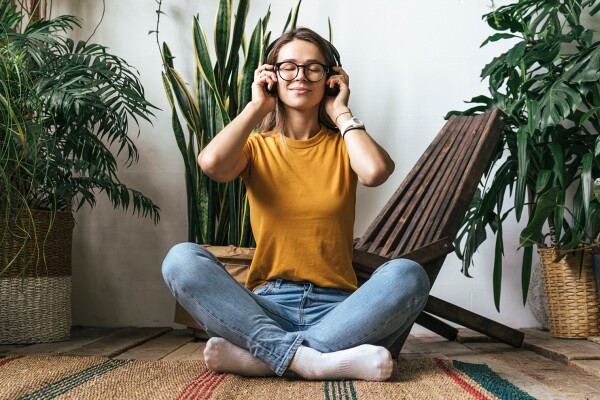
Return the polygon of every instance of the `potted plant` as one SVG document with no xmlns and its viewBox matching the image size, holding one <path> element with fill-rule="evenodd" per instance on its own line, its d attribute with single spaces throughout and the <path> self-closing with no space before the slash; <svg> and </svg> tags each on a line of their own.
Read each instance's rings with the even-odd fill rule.
<svg viewBox="0 0 600 400">
<path fill-rule="evenodd" d="M 483 17 L 496 32 L 483 42 L 482 46 L 498 41 L 511 41 L 510 49 L 492 60 L 482 71 L 481 78 L 489 80 L 489 94 L 474 97 L 470 102 L 476 105 L 460 114 L 472 114 L 499 107 L 508 117 L 501 140 L 464 221 L 455 245 L 458 255 L 463 261 L 463 272 L 468 276 L 474 252 L 487 239 L 488 227 L 496 238 L 493 276 L 495 305 L 498 311 L 502 277 L 503 225 L 508 215 L 514 211 L 517 221 L 522 221 L 525 210 L 527 224 L 521 232 L 519 245 L 523 248 L 522 281 L 523 300 L 526 300 L 532 264 L 532 248 L 536 245 L 543 261 L 576 263 L 577 272 L 572 278 L 588 277 L 589 250 L 598 246 L 596 238 L 600 232 L 600 204 L 592 199 L 592 177 L 600 177 L 600 164 L 597 157 L 600 153 L 600 41 L 594 40 L 593 31 L 583 20 L 600 10 L 600 2 L 593 0 L 558 1 L 520 0 L 515 3 L 501 7 Z M 588 300 L 591 309 L 585 323 L 587 334 L 598 333 L 597 298 Z M 504 202 L 508 193 L 514 202 L 508 208 Z"/>
<path fill-rule="evenodd" d="M 125 60 L 109 53 L 105 47 L 86 41 L 75 42 L 65 35 L 81 22 L 76 17 L 65 15 L 47 20 L 41 2 L 33 1 L 29 10 L 8 0 L 0 0 L 0 164 L 0 343 L 25 343 L 60 340 L 69 335 L 70 319 L 72 210 L 77 210 L 86 204 L 94 208 L 97 193 L 105 192 L 115 209 L 128 210 L 131 206 L 137 215 L 148 216 L 158 223 L 159 209 L 149 198 L 118 180 L 116 154 L 126 156 L 126 167 L 138 161 L 138 152 L 130 134 L 129 121 L 138 122 L 138 118 L 149 120 L 153 106 L 145 100 L 143 89 L 135 71 Z"/>
</svg>

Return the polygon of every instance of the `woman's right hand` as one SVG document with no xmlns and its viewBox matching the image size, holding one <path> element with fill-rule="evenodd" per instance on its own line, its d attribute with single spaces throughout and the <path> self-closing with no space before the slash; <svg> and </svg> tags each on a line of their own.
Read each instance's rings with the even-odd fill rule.
<svg viewBox="0 0 600 400">
<path fill-rule="evenodd" d="M 267 88 L 270 90 L 274 88 L 276 92 L 277 75 L 274 71 L 274 66 L 269 64 L 263 64 L 257 68 L 254 74 L 254 81 L 251 88 L 252 90 L 252 102 L 261 110 L 266 114 L 272 111 L 276 105 L 276 95 L 268 94 Z"/>
</svg>

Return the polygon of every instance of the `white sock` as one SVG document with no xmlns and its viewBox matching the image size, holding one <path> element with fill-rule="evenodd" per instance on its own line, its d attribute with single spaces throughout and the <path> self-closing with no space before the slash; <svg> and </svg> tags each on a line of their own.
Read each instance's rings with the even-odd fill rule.
<svg viewBox="0 0 600 400">
<path fill-rule="evenodd" d="M 354 379 L 372 381 L 385 381 L 391 376 L 393 367 L 392 357 L 389 351 L 384 347 L 365 344 L 349 349 L 328 353 L 323 353 L 305 346 L 300 346 L 292 359 L 289 369 L 306 379 L 314 380 Z"/>
<path fill-rule="evenodd" d="M 263 361 L 255 357 L 247 350 L 237 346 L 223 338 L 213 337 L 208 340 L 204 352 L 204 357 L 208 368 L 213 371 L 223 373 L 233 373 L 245 376 L 275 376 L 274 371 Z"/>
</svg>

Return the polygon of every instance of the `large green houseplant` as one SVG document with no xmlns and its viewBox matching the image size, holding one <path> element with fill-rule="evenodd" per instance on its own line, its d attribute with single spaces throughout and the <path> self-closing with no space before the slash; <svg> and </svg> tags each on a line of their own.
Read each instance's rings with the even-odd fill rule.
<svg viewBox="0 0 600 400">
<path fill-rule="evenodd" d="M 59 258 L 61 263 L 69 263 L 66 273 L 70 274 L 70 247 L 64 247 L 63 242 L 69 242 L 72 229 L 71 212 L 87 205 L 94 207 L 97 195 L 104 193 L 115 208 L 131 209 L 139 215 L 152 217 L 157 223 L 160 210 L 149 198 L 123 184 L 117 176 L 117 154 L 122 156 L 127 167 L 138 161 L 138 151 L 131 137 L 131 121 L 137 125 L 139 118 L 149 120 L 153 106 L 146 100 L 137 73 L 125 60 L 109 53 L 106 47 L 86 41 L 75 42 L 66 35 L 81 22 L 76 17 L 65 15 L 49 19 L 42 12 L 39 1 L 18 5 L 9 0 L 0 0 L 0 276 L 1 284 L 11 286 L 1 290 L 0 324 L 3 334 L 17 313 L 9 310 L 6 304 L 28 304 L 27 309 L 34 309 L 27 298 L 28 291 L 49 288 L 47 282 L 31 289 L 27 280 L 46 277 L 52 280 L 55 276 L 49 263 L 55 261 L 53 243 L 60 244 Z M 66 221 L 65 238 L 57 239 L 55 233 L 60 221 Z M 17 280 L 19 292 L 12 291 Z M 70 285 L 64 288 L 70 296 Z"/>
<path fill-rule="evenodd" d="M 519 246 L 523 247 L 522 280 L 523 302 L 527 295 L 532 263 L 532 246 L 555 249 L 559 256 L 597 246 L 600 229 L 600 205 L 592 196 L 592 179 L 600 176 L 600 165 L 597 158 L 600 153 L 600 41 L 595 40 L 593 28 L 584 22 L 600 10 L 600 2 L 593 0 L 520 0 L 515 3 L 501 7 L 484 16 L 489 26 L 497 32 L 486 39 L 481 46 L 497 41 L 510 42 L 510 49 L 492 60 L 482 71 L 481 78 L 489 80 L 489 93 L 474 98 L 469 102 L 477 104 L 460 114 L 472 114 L 498 107 L 507 114 L 507 121 L 499 144 L 463 224 L 461 232 L 455 244 L 459 256 L 463 261 L 463 271 L 467 276 L 474 254 L 487 237 L 486 230 L 490 229 L 496 239 L 493 276 L 495 305 L 499 311 L 502 274 L 503 238 L 503 224 L 513 211 L 518 221 L 522 221 L 525 213 L 526 225 L 521 232 Z M 505 195 L 512 196 L 513 204 L 505 206 Z"/>
</svg>

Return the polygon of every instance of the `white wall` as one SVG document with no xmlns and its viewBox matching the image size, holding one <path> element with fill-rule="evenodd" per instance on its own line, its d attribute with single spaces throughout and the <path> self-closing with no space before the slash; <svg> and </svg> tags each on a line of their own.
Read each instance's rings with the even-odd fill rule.
<svg viewBox="0 0 600 400">
<path fill-rule="evenodd" d="M 382 187 L 359 189 L 355 237 L 363 232 L 443 125 L 443 117 L 449 110 L 465 108 L 463 101 L 487 91 L 479 76 L 482 67 L 504 49 L 499 44 L 478 48 L 491 31 L 480 17 L 490 11 L 490 2 L 481 0 L 413 1 L 374 0 L 368 1 L 335 1 L 303 0 L 299 22 L 327 36 L 327 16 L 331 16 L 335 44 L 341 54 L 343 64 L 351 79 L 351 107 L 355 115 L 363 119 L 373 137 L 389 151 L 397 166 L 396 172 Z M 150 196 L 163 209 L 160 225 L 112 210 L 107 201 L 100 196 L 98 206 L 90 213 L 87 208 L 76 214 L 77 225 L 74 233 L 73 310 L 74 323 L 84 325 L 113 326 L 121 325 L 158 326 L 172 325 L 174 301 L 162 280 L 160 268 L 163 257 L 172 245 L 186 240 L 186 209 L 183 167 L 170 127 L 170 113 L 160 80 L 161 62 L 154 36 L 146 34 L 155 27 L 155 2 L 150 0 L 106 0 L 106 15 L 93 40 L 104 45 L 139 69 L 148 99 L 158 107 L 153 125 L 143 124 L 137 144 L 140 151 L 140 163 L 120 173 L 122 180 Z M 485 244 L 476 257 L 471 280 L 460 274 L 460 261 L 453 255 L 448 258 L 433 288 L 434 295 L 514 327 L 538 326 L 528 308 L 523 306 L 520 293 L 520 254 L 516 253 L 518 228 L 512 226 L 505 228 L 505 261 L 501 313 L 497 313 L 493 305 L 492 286 L 493 240 Z M 207 34 L 212 34 L 216 0 L 164 0 L 161 36 L 172 48 L 177 68 L 190 76 L 193 59 L 191 40 L 192 15 L 198 14 Z M 74 37 L 87 38 L 100 18 L 103 4 L 96 0 L 55 1 L 54 14 L 69 13 L 84 18 L 84 28 L 74 33 Z M 271 2 L 273 38 L 278 35 L 295 0 Z M 269 6 L 269 0 L 253 0 L 248 20 L 248 34 Z M 496 1 L 497 7 L 509 1 Z"/>
</svg>

